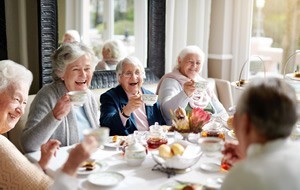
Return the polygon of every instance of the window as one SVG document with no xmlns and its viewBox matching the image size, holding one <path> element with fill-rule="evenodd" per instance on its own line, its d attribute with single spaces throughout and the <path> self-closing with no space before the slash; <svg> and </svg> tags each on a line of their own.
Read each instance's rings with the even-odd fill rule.
<svg viewBox="0 0 300 190">
<path fill-rule="evenodd" d="M 299 9 L 300 5 L 300 1 L 272 0 L 255 0 L 253 8 L 252 35 L 250 43 L 250 75 L 258 75 L 264 72 L 264 68 L 266 74 L 281 76 L 284 72 L 285 64 L 289 56 L 293 54 L 296 50 L 300 50 L 300 35 L 299 31 L 300 21 Z M 288 64 L 286 72 L 292 72 L 294 69 L 295 61 L 300 62 L 300 54 L 294 57 L 297 59 L 292 59 Z M 262 60 L 264 64 L 260 61 Z"/>
</svg>

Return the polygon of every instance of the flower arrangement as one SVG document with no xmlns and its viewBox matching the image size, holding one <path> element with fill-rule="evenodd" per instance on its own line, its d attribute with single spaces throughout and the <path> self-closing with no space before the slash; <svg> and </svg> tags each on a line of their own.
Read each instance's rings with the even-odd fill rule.
<svg viewBox="0 0 300 190">
<path fill-rule="evenodd" d="M 210 120 L 210 114 L 202 109 L 203 108 L 194 108 L 187 114 L 185 110 L 180 107 L 175 110 L 174 109 L 174 114 L 171 110 L 171 114 L 173 118 L 172 121 L 172 126 L 170 130 L 177 131 L 181 133 L 198 133 L 202 131 L 202 127 Z"/>
</svg>

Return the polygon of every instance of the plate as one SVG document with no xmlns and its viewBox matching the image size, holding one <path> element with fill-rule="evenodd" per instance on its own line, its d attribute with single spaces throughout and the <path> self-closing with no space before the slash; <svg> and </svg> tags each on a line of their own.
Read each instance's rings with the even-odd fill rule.
<svg viewBox="0 0 300 190">
<path fill-rule="evenodd" d="M 221 167 L 219 164 L 213 163 L 204 163 L 200 165 L 200 169 L 201 169 L 208 172 L 216 172 L 220 171 Z"/>
<path fill-rule="evenodd" d="M 295 80 L 300 81 L 300 77 L 295 77 L 295 74 L 294 76 L 295 73 L 289 73 L 285 75 L 287 76 L 287 77 L 293 80 Z"/>
<path fill-rule="evenodd" d="M 113 148 L 117 148 L 118 146 L 121 147 L 120 143 L 121 141 L 126 140 L 127 137 L 125 136 L 118 136 L 119 140 L 117 142 L 113 142 L 113 136 L 110 136 L 108 139 L 107 143 L 104 144 L 104 146 Z"/>
<path fill-rule="evenodd" d="M 88 181 L 93 184 L 95 185 L 102 186 L 106 186 L 106 187 L 110 186 L 114 186 L 118 184 L 122 181 L 124 180 L 125 176 L 120 173 L 116 172 L 112 172 L 106 171 L 108 172 L 103 172 L 91 174 L 88 177 Z"/>
<path fill-rule="evenodd" d="M 227 133 L 231 138 L 236 139 L 236 136 L 233 130 L 229 130 L 231 131 L 227 131 L 229 132 Z"/>
<path fill-rule="evenodd" d="M 196 190 L 203 190 L 206 188 L 203 185 L 197 184 L 188 183 L 175 181 L 170 181 L 172 182 L 169 182 L 163 185 L 160 189 L 161 190 L 181 190 L 185 188 L 188 189 L 188 187 L 192 188 Z"/>
</svg>

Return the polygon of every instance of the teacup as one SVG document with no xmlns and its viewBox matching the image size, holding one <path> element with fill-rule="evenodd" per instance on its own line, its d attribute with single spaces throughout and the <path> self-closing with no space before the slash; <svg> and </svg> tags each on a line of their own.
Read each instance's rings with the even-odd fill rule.
<svg viewBox="0 0 300 190">
<path fill-rule="evenodd" d="M 142 94 L 142 99 L 144 103 L 148 106 L 152 106 L 157 102 L 158 96 L 159 95 L 153 94 Z"/>
<path fill-rule="evenodd" d="M 196 89 L 201 90 L 201 91 L 205 90 L 208 84 L 208 82 L 206 81 L 198 81 L 200 82 L 195 82 L 194 84 Z"/>
<path fill-rule="evenodd" d="M 203 137 L 201 138 L 200 138 L 198 142 L 199 142 L 200 146 L 202 151 L 206 153 L 214 153 L 220 151 L 222 148 L 224 143 L 223 140 L 217 137 Z"/>
<path fill-rule="evenodd" d="M 104 145 L 107 141 L 109 137 L 109 133 L 110 129 L 107 127 L 99 127 L 101 128 L 93 129 L 85 129 L 83 132 L 84 135 L 87 136 L 94 136 L 98 142 L 100 146 L 101 145 Z"/>
<path fill-rule="evenodd" d="M 86 100 L 87 96 L 87 92 L 85 91 L 71 91 L 67 93 L 69 95 L 71 103 L 75 106 L 82 106 Z"/>
</svg>

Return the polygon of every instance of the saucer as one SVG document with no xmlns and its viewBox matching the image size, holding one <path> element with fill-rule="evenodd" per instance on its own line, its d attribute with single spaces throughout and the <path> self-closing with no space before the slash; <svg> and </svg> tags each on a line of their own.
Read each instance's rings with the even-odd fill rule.
<svg viewBox="0 0 300 190">
<path fill-rule="evenodd" d="M 201 169 L 208 172 L 216 172 L 220 171 L 221 167 L 219 164 L 213 163 L 204 163 L 200 165 L 200 169 Z"/>
<path fill-rule="evenodd" d="M 122 181 L 124 180 L 125 176 L 122 174 L 117 172 L 107 171 L 106 172 L 102 172 L 91 174 L 88 177 L 88 181 L 93 184 L 99 186 L 107 187 L 114 186 L 118 184 Z"/>
</svg>

